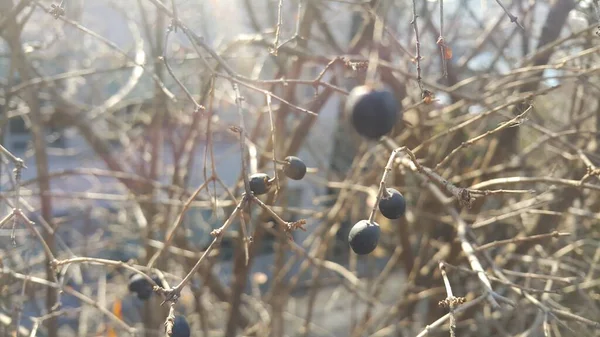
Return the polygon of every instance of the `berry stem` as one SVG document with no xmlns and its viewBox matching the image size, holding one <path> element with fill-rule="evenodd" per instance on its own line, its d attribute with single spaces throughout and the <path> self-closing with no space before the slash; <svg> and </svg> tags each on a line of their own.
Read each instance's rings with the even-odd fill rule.
<svg viewBox="0 0 600 337">
<path fill-rule="evenodd" d="M 249 184 L 246 156 L 246 142 L 245 127 L 243 111 L 242 103 L 243 99 L 240 92 L 239 87 L 234 81 L 232 84 L 236 97 L 235 101 L 237 106 L 240 119 L 239 131 L 240 137 L 241 158 L 242 168 L 242 174 L 244 182 L 245 193 L 250 194 L 251 192 Z"/>
<path fill-rule="evenodd" d="M 276 142 L 275 131 L 271 101 L 271 96 L 266 94 L 266 101 L 268 109 L 270 122 L 271 139 L 272 143 L 272 155 L 274 175 L 274 179 L 276 183 L 276 189 L 274 197 L 274 203 L 277 198 L 280 187 L 278 176 L 277 164 L 278 162 L 276 154 L 276 150 L 277 144 Z M 277 32 L 277 36 L 279 33 L 279 28 L 281 24 L 281 21 L 279 21 Z M 281 14 L 281 7 L 282 1 L 280 1 L 279 8 L 279 14 Z M 277 40 L 274 45 L 277 46 Z"/>
<path fill-rule="evenodd" d="M 385 188 L 385 183 L 388 175 L 391 171 L 394 160 L 399 152 L 404 151 L 407 147 L 400 147 L 393 150 L 384 169 L 380 183 L 376 201 L 372 209 L 371 213 L 369 217 L 369 223 L 373 223 L 374 219 L 378 205 L 384 193 L 386 193 Z"/>
</svg>

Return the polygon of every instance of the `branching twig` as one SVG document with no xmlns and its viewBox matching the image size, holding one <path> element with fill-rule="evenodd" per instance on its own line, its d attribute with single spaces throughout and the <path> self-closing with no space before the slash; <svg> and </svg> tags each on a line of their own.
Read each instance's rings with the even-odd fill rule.
<svg viewBox="0 0 600 337">
<path fill-rule="evenodd" d="M 450 320 L 449 325 L 450 337 L 456 337 L 456 319 L 454 314 L 456 306 L 463 303 L 467 300 L 462 297 L 454 297 L 451 286 L 450 282 L 447 276 L 445 266 L 443 262 L 440 262 L 438 266 L 442 276 L 447 295 L 446 299 L 444 301 L 440 301 L 440 306 L 449 307 L 449 316 Z"/>
<path fill-rule="evenodd" d="M 176 30 L 177 27 L 176 14 L 174 14 L 175 17 L 167 29 L 165 36 L 165 43 L 164 41 L 165 46 L 163 50 L 162 60 L 167 70 L 171 77 L 175 80 L 178 85 L 184 92 L 190 101 L 193 103 L 196 110 L 197 111 L 205 110 L 205 107 L 198 103 L 191 93 L 189 91 L 186 86 L 182 83 L 174 73 L 168 61 L 167 56 L 167 48 L 170 35 L 172 31 Z M 174 2 L 173 4 L 173 9 L 174 8 Z"/>
<path fill-rule="evenodd" d="M 207 248 L 191 270 L 187 274 L 180 283 L 170 290 L 165 290 L 165 299 L 162 304 L 169 302 L 170 303 L 177 301 L 183 288 L 190 281 L 192 276 L 197 272 L 201 265 L 201 264 L 219 242 L 223 234 L 237 217 L 239 213 L 245 205 L 248 200 L 248 195 L 245 195 L 244 197 L 236 207 L 229 217 L 221 227 L 212 231 L 211 234 L 214 238 L 211 243 Z"/>
<path fill-rule="evenodd" d="M 249 195 L 253 193 L 250 189 L 248 172 L 247 167 L 246 141 L 245 128 L 243 109 L 242 105 L 243 99 L 239 90 L 237 83 L 232 83 L 233 89 L 236 96 L 235 100 L 237 105 L 240 121 L 238 132 L 240 137 L 241 162 L 243 179 L 244 183 L 245 193 Z"/>
<path fill-rule="evenodd" d="M 280 37 L 280 33 L 282 24 L 282 14 L 283 0 L 279 0 L 278 9 L 277 23 L 276 27 L 275 38 L 273 44 L 273 46 L 271 52 L 276 56 L 278 51 L 279 45 L 278 45 Z"/>
</svg>

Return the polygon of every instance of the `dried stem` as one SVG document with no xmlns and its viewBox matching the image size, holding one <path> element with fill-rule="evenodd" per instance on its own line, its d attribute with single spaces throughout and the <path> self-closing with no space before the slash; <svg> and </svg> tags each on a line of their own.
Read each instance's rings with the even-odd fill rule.
<svg viewBox="0 0 600 337">
<path fill-rule="evenodd" d="M 279 0 L 278 9 L 277 23 L 274 42 L 273 41 L 272 54 L 277 55 L 278 50 L 279 46 L 278 45 L 280 37 L 280 33 L 282 24 L 282 14 L 283 0 Z"/>
<path fill-rule="evenodd" d="M 517 244 L 523 242 L 534 241 L 541 240 L 549 238 L 557 238 L 565 236 L 570 236 L 572 233 L 568 233 L 555 231 L 554 232 L 545 234 L 534 235 L 526 237 L 517 237 L 509 239 L 503 240 L 499 240 L 482 245 L 476 248 L 476 251 L 480 251 L 485 250 L 503 245 L 512 244 Z"/>
<path fill-rule="evenodd" d="M 451 337 L 456 337 L 456 319 L 454 314 L 456 305 L 458 301 L 454 296 L 452 290 L 450 282 L 447 276 L 445 267 L 443 262 L 440 262 L 438 266 L 442 276 L 447 295 L 446 300 L 441 302 L 442 305 L 449 307 L 449 329 Z"/>
<path fill-rule="evenodd" d="M 417 16 L 416 0 L 412 0 L 412 4 L 413 16 L 411 23 L 413 27 L 415 33 L 416 45 L 416 57 L 415 57 L 417 76 L 417 81 L 422 95 L 424 91 L 422 82 L 421 69 L 421 57 L 420 42 L 418 25 L 417 21 L 418 15 Z"/>
<path fill-rule="evenodd" d="M 524 30 L 524 27 L 518 22 L 518 18 L 509 12 L 505 6 L 503 4 L 501 0 L 496 0 L 496 1 L 498 4 L 503 10 L 509 18 L 511 22 L 515 23 L 521 30 Z"/>
<path fill-rule="evenodd" d="M 446 50 L 447 46 L 445 42 L 444 35 L 444 9 L 443 4 L 444 4 L 443 0 L 439 0 L 440 8 L 440 34 L 437 42 L 440 48 L 441 54 L 442 67 L 443 73 L 443 77 L 447 78 L 448 74 L 447 67 L 447 60 L 446 55 L 447 51 Z"/>
<path fill-rule="evenodd" d="M 274 203 L 277 198 L 280 188 L 280 183 L 279 181 L 277 165 L 278 161 L 276 153 L 277 143 L 276 144 L 275 128 L 274 124 L 272 108 L 271 103 L 271 96 L 266 94 L 266 101 L 269 114 L 270 126 L 271 137 L 272 145 L 272 159 L 273 163 L 274 177 L 276 184 L 276 190 L 274 196 Z"/>
</svg>

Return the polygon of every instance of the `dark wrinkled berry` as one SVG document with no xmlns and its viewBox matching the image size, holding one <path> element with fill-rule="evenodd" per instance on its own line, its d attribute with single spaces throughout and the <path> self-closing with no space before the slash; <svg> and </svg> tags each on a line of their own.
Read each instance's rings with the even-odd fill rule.
<svg viewBox="0 0 600 337">
<path fill-rule="evenodd" d="M 352 124 L 359 134 L 369 139 L 376 140 L 388 133 L 392 130 L 398 118 L 401 118 L 401 104 L 395 98 L 391 91 L 381 88 L 376 88 L 366 85 L 355 87 L 350 93 L 346 102 L 346 113 L 350 116 Z"/>
<path fill-rule="evenodd" d="M 365 255 L 371 253 L 377 246 L 380 236 L 380 228 L 378 224 L 374 222 L 369 223 L 369 220 L 361 220 L 354 225 L 351 229 L 348 237 L 350 246 L 355 253 L 359 255 Z"/>
<path fill-rule="evenodd" d="M 406 207 L 406 203 L 405 199 L 402 194 L 398 191 L 391 188 L 387 188 L 388 195 L 386 199 L 385 194 L 381 199 L 379 203 L 379 209 L 382 214 L 389 219 L 397 219 L 405 214 Z"/>
<path fill-rule="evenodd" d="M 174 324 L 172 329 L 172 333 L 171 337 L 190 337 L 191 332 L 190 327 L 185 317 L 181 315 L 177 315 L 174 320 Z"/>
<path fill-rule="evenodd" d="M 300 158 L 293 156 L 289 156 L 284 159 L 288 163 L 284 165 L 283 171 L 285 175 L 291 179 L 296 180 L 301 180 L 305 176 L 307 169 L 306 165 Z"/>
<path fill-rule="evenodd" d="M 143 275 L 135 273 L 131 275 L 129 280 L 128 289 L 132 292 L 136 293 L 137 297 L 142 300 L 147 300 L 151 295 L 153 291 L 153 286 Z"/>
<path fill-rule="evenodd" d="M 251 174 L 249 181 L 250 189 L 255 195 L 259 195 L 267 193 L 270 189 L 272 184 L 268 175 L 263 173 L 257 173 L 252 175 Z"/>
</svg>

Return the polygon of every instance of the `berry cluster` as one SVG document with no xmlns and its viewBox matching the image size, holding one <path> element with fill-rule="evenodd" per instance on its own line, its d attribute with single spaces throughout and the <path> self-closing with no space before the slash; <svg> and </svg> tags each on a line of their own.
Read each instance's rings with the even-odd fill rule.
<svg viewBox="0 0 600 337">
<path fill-rule="evenodd" d="M 401 105 L 395 98 L 391 91 L 369 85 L 356 86 L 350 93 L 346 103 L 346 112 L 351 119 L 352 125 L 360 135 L 370 140 L 377 140 L 390 132 L 401 115 Z M 377 246 L 381 233 L 379 224 L 371 220 L 360 220 L 350 230 L 348 239 L 350 247 L 357 255 L 365 255 L 374 251 Z M 382 215 L 389 219 L 397 219 L 403 216 L 406 210 L 406 201 L 400 192 L 391 188 L 384 188 L 378 204 L 378 208 Z"/>
<path fill-rule="evenodd" d="M 153 286 L 142 274 L 135 273 L 131 275 L 130 274 L 128 286 L 129 291 L 135 293 L 139 299 L 146 301 L 145 300 L 149 299 L 153 292 Z M 161 280 L 158 276 L 153 276 L 152 279 L 159 286 L 164 288 L 164 285 Z"/>
<path fill-rule="evenodd" d="M 287 156 L 283 162 L 283 173 L 289 178 L 295 180 L 299 180 L 303 179 L 307 171 L 306 165 L 300 158 L 293 156 Z M 260 195 L 268 193 L 270 190 L 274 181 L 274 178 L 270 178 L 266 173 L 255 173 L 249 177 L 249 186 L 251 191 L 256 195 Z"/>
<path fill-rule="evenodd" d="M 350 246 L 355 253 L 359 255 L 366 255 L 374 251 L 377 246 L 380 236 L 380 225 L 373 221 L 361 220 L 351 228 L 348 239 Z M 389 219 L 397 219 L 403 216 L 406 210 L 406 201 L 402 194 L 398 191 L 391 188 L 384 189 L 383 195 L 378 205 L 379 210 L 383 216 Z"/>
</svg>

